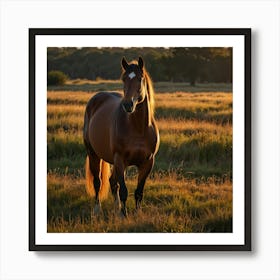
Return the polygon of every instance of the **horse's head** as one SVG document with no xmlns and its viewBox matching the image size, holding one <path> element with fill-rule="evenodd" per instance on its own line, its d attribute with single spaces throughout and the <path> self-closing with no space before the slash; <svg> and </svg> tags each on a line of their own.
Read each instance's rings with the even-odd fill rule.
<svg viewBox="0 0 280 280">
<path fill-rule="evenodd" d="M 146 85 L 145 87 L 146 82 L 144 76 L 144 64 L 143 60 L 140 56 L 137 62 L 133 62 L 128 64 L 125 58 L 122 59 L 122 66 L 124 71 L 122 75 L 122 79 L 124 84 L 124 97 L 122 101 L 122 106 L 124 110 L 128 113 L 133 113 L 137 105 L 138 104 L 144 101 L 146 94 Z"/>
</svg>

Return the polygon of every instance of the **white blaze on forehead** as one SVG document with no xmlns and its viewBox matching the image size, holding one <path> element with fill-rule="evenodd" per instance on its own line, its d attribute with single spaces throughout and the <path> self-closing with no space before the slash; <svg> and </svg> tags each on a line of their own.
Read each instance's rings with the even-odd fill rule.
<svg viewBox="0 0 280 280">
<path fill-rule="evenodd" d="M 137 75 L 133 72 L 132 72 L 128 75 L 130 79 L 132 79 Z"/>
</svg>

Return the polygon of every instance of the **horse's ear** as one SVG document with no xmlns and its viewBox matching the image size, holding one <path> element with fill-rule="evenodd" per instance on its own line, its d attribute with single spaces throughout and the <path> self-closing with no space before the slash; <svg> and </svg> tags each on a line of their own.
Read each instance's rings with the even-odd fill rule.
<svg viewBox="0 0 280 280">
<path fill-rule="evenodd" d="M 121 63 L 124 70 L 127 70 L 128 64 L 124 56 L 122 59 L 122 62 Z"/>
<path fill-rule="evenodd" d="M 138 65 L 141 70 L 143 70 L 144 65 L 144 61 L 143 61 L 142 57 L 139 57 L 138 61 Z"/>
</svg>

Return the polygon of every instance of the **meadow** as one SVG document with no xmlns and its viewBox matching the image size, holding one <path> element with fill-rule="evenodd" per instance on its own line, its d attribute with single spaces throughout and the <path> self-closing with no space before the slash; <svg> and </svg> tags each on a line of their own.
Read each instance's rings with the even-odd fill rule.
<svg viewBox="0 0 280 280">
<path fill-rule="evenodd" d="M 143 204 L 140 212 L 134 213 L 134 193 L 137 176 L 136 169 L 130 166 L 126 173 L 126 180 L 129 192 L 128 203 L 128 219 L 121 219 L 113 210 L 113 201 L 111 193 L 102 205 L 103 212 L 100 217 L 92 216 L 93 203 L 85 191 L 84 164 L 86 155 L 82 135 L 84 109 L 87 102 L 95 92 L 106 88 L 120 90 L 119 83 L 113 81 L 109 82 L 102 81 L 91 83 L 72 82 L 62 87 L 53 87 L 48 89 L 47 100 L 48 104 L 47 109 L 48 176 L 47 180 L 48 218 L 48 232 L 232 232 L 232 98 L 231 87 L 227 85 L 199 85 L 194 88 L 171 83 L 155 83 L 156 98 L 155 102 L 156 106 L 155 116 L 159 127 L 161 142 L 153 170 L 145 186 Z"/>
</svg>

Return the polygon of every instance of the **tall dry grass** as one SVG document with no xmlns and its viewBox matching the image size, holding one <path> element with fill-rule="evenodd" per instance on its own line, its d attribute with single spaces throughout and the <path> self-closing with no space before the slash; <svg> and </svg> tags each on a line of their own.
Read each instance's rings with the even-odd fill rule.
<svg viewBox="0 0 280 280">
<path fill-rule="evenodd" d="M 48 161 L 48 232 L 232 232 L 232 93 L 218 92 L 187 93 L 180 91 L 173 93 L 156 94 L 156 118 L 160 131 L 161 143 L 153 171 L 145 186 L 143 208 L 140 213 L 134 214 L 134 192 L 136 184 L 137 174 L 136 169 L 132 167 L 127 170 L 126 178 L 129 191 L 128 203 L 129 215 L 128 220 L 123 220 L 113 213 L 112 209 L 113 203 L 111 195 L 103 204 L 103 213 L 101 218 L 92 217 L 92 201 L 87 195 L 85 190 L 84 169 L 85 151 L 82 138 L 83 117 L 85 105 L 93 93 L 80 91 L 48 91 L 48 121 L 47 125 Z"/>
</svg>

